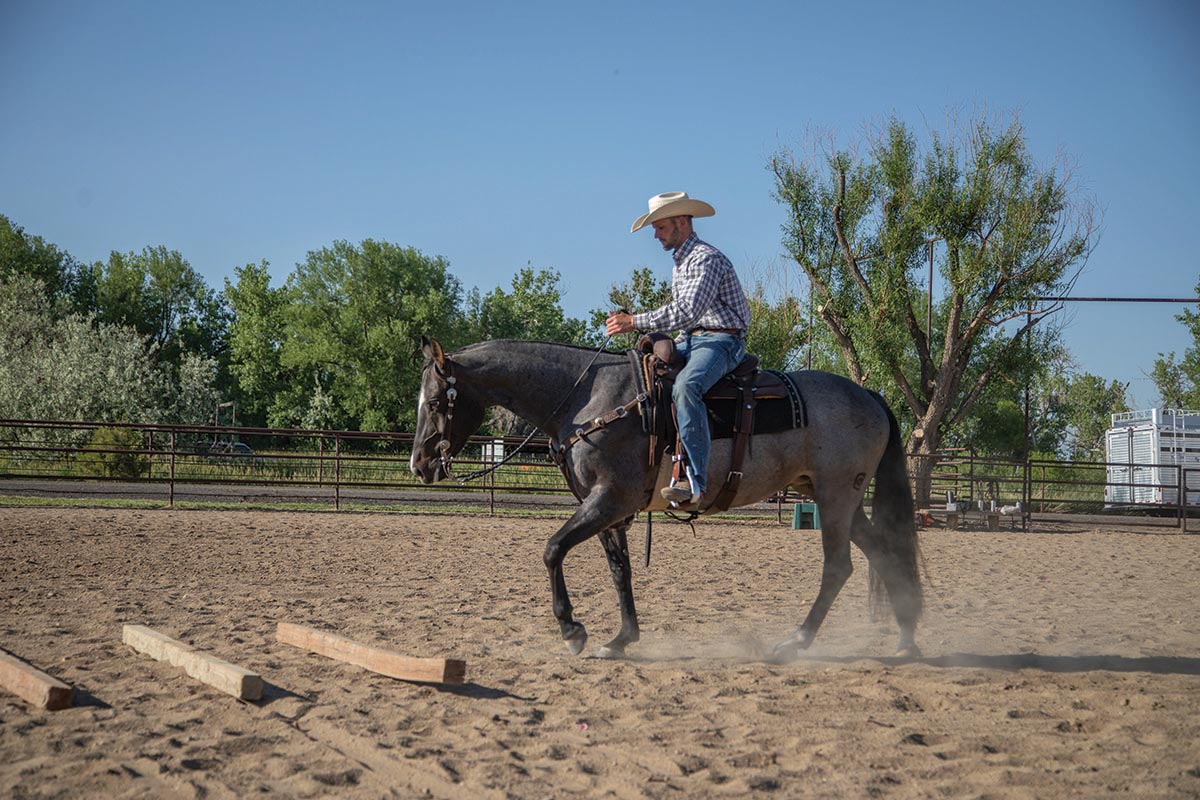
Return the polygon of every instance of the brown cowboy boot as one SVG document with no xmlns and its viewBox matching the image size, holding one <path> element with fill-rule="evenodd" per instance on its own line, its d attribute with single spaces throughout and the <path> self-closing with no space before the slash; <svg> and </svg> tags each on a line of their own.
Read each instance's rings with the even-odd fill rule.
<svg viewBox="0 0 1200 800">
<path fill-rule="evenodd" d="M 660 492 L 661 496 L 666 500 L 676 504 L 681 504 L 690 503 L 693 495 L 690 483 L 685 478 L 671 485 L 664 487 Z"/>
</svg>

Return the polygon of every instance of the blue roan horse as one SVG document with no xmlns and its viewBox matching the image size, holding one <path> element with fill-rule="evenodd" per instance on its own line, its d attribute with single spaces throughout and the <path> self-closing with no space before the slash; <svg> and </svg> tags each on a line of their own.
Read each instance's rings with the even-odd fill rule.
<svg viewBox="0 0 1200 800">
<path fill-rule="evenodd" d="M 790 486 L 816 499 L 820 515 L 824 562 L 819 592 L 802 625 L 775 647 L 775 658 L 793 658 L 810 645 L 835 598 L 852 572 L 850 545 L 855 543 L 866 555 L 873 575 L 885 586 L 900 628 L 899 655 L 918 656 L 914 633 L 923 605 L 914 509 L 897 422 L 881 397 L 842 377 L 817 371 L 792 373 L 805 398 L 810 426 L 755 436 L 733 506 L 752 504 Z M 552 343 L 510 340 L 487 341 L 447 354 L 436 341 L 422 339 L 425 358 L 411 470 L 427 484 L 449 477 L 451 460 L 483 422 L 487 408 L 499 405 L 539 428 L 561 449 L 578 429 L 635 399 L 638 389 L 627 355 Z M 563 560 L 572 547 L 599 534 L 616 586 L 622 619 L 620 633 L 597 654 L 617 658 L 640 637 L 632 590 L 627 531 L 637 513 L 666 508 L 658 493 L 669 477 L 670 463 L 653 468 L 648 463 L 648 437 L 634 412 L 570 444 L 564 452 L 564 470 L 582 502 L 572 516 L 549 540 L 543 557 L 551 580 L 554 613 L 570 652 L 580 654 L 587 642 L 586 628 L 574 619 L 563 571 Z M 704 508 L 723 484 L 731 460 L 732 439 L 714 440 Z M 865 514 L 862 499 L 872 477 L 875 481 L 872 517 Z"/>
</svg>

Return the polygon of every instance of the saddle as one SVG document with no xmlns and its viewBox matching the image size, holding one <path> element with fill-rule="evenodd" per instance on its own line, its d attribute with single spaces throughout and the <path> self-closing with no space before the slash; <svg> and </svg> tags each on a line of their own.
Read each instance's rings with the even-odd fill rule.
<svg viewBox="0 0 1200 800">
<path fill-rule="evenodd" d="M 726 510 L 732 505 L 743 477 L 742 466 L 753 433 L 765 433 L 806 426 L 807 422 L 805 406 L 797 386 L 788 374 L 773 370 L 759 370 L 757 356 L 748 355 L 739 365 L 715 384 L 704 396 L 709 418 L 710 433 L 713 439 L 733 438 L 732 460 L 725 481 L 713 502 L 703 513 Z M 679 480 L 682 472 L 683 448 L 679 438 L 671 396 L 674 382 L 685 361 L 671 338 L 663 334 L 645 334 L 630 355 L 640 363 L 644 400 L 640 410 L 645 431 L 650 435 L 649 462 L 652 467 L 658 465 L 669 444 L 673 446 L 674 479 Z"/>
</svg>

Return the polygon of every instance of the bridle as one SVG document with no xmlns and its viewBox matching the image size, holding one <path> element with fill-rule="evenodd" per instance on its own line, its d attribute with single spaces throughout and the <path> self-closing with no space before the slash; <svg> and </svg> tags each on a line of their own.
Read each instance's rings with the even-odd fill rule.
<svg viewBox="0 0 1200 800">
<path fill-rule="evenodd" d="M 451 371 L 452 361 L 447 356 L 440 364 L 432 362 L 435 371 L 449 385 L 446 390 L 447 406 L 443 428 L 426 438 L 425 443 L 438 434 L 442 437 L 435 446 L 445 476 L 456 480 L 461 484 L 489 474 L 516 456 L 563 406 L 587 375 L 601 353 L 605 351 L 612 338 L 611 333 L 595 352 L 572 386 L 540 425 L 536 426 L 517 447 L 511 450 L 504 458 L 490 466 L 457 478 L 452 473 L 451 435 L 452 424 L 458 391 L 457 378 Z M 634 405 L 631 403 L 610 413 L 617 418 L 623 418 Z M 577 429 L 571 443 L 577 438 L 581 438 L 587 433 L 582 429 Z M 596 427 L 603 427 L 609 420 L 603 421 L 599 417 L 592 425 Z M 645 398 L 639 394 L 639 399 Z"/>
<path fill-rule="evenodd" d="M 449 373 L 451 362 L 448 358 L 443 360 L 442 366 L 432 361 L 432 365 L 437 373 L 449 386 L 446 390 L 447 406 L 444 425 L 440 431 L 435 425 L 435 432 L 423 441 L 427 442 L 435 436 L 442 436 L 435 447 L 439 455 L 439 460 L 444 473 L 448 477 L 453 477 L 451 469 L 453 457 L 451 453 L 452 446 L 450 440 L 452 424 L 458 392 L 456 387 L 457 377 Z"/>
</svg>

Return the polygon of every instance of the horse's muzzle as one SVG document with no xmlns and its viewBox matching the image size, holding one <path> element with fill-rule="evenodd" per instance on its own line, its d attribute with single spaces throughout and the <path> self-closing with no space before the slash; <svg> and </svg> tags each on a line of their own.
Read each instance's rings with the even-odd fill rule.
<svg viewBox="0 0 1200 800">
<path fill-rule="evenodd" d="M 416 459 L 414 458 L 410 465 L 411 471 L 425 484 L 432 484 L 446 478 L 440 460 L 436 458 L 426 459 Z"/>
</svg>

